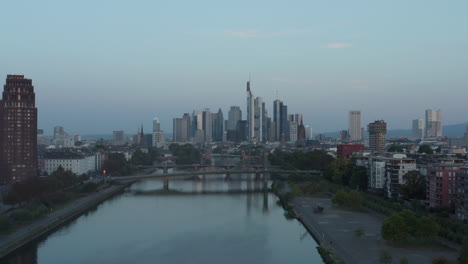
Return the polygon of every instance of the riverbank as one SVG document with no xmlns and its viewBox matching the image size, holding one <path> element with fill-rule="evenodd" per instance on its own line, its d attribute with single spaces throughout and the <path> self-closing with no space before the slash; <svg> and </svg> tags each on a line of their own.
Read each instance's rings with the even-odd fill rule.
<svg viewBox="0 0 468 264">
<path fill-rule="evenodd" d="M 100 191 L 79 199 L 66 207 L 43 217 L 26 226 L 22 227 L 14 232 L 0 239 L 0 257 L 1 259 L 15 250 L 48 233 L 79 216 L 88 210 L 113 196 L 123 191 L 126 187 L 130 186 L 133 182 L 126 182 L 119 185 L 114 185 Z"/>
<path fill-rule="evenodd" d="M 370 213 L 366 212 L 347 210 L 333 205 L 330 198 L 303 196 L 292 199 L 291 203 L 298 218 L 314 237 L 321 246 L 333 252 L 347 264 L 372 264 L 379 263 L 381 253 L 385 251 L 391 256 L 394 262 L 398 262 L 403 259 L 407 259 L 409 263 L 431 263 L 434 258 L 443 256 L 452 259 L 456 259 L 459 252 L 443 246 L 397 247 L 388 244 L 381 236 L 380 230 L 385 219 Z M 322 213 L 314 213 L 313 208 L 319 205 L 325 209 Z M 359 236 L 357 230 L 362 230 L 362 234 Z"/>
</svg>

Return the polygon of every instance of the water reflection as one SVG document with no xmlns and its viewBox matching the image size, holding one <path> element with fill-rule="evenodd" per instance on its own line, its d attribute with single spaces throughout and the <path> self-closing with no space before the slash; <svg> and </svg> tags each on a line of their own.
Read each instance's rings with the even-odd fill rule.
<svg viewBox="0 0 468 264">
<path fill-rule="evenodd" d="M 272 263 L 323 263 L 315 249 L 316 244 L 297 221 L 285 221 L 282 208 L 276 205 L 276 196 L 264 190 L 269 186 L 269 181 L 255 180 L 255 175 L 231 175 L 228 181 L 223 174 L 217 177 L 206 177 L 199 180 L 186 180 L 170 181 L 168 190 L 164 190 L 164 182 L 152 180 L 137 182 L 124 193 L 102 204 L 96 210 L 91 211 L 53 233 L 9 256 L 0 263 L 71 263 L 208 263 Z"/>
</svg>

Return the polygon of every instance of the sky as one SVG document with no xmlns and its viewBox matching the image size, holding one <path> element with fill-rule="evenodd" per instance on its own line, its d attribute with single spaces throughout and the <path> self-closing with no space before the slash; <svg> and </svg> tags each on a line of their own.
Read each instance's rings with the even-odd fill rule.
<svg viewBox="0 0 468 264">
<path fill-rule="evenodd" d="M 428 0 L 396 1 L 242 1 L 124 1 L 110 0 L 50 1 L 16 0 L 2 2 L 0 21 L 0 79 L 4 80 L 7 74 L 23 74 L 34 81 L 39 118 L 37 126 L 50 135 L 54 126 L 62 125 L 69 134 L 95 134 L 123 130 L 128 134 L 135 133 L 141 123 L 149 133 L 154 116 L 160 118 L 162 130 L 172 132 L 172 118 L 208 107 L 214 112 L 221 108 L 226 118 L 230 105 L 240 106 L 246 115 L 246 82 L 250 75 L 253 95 L 263 97 L 271 117 L 273 101 L 278 98 L 288 105 L 288 113 L 304 113 L 304 122 L 312 127 L 315 133 L 348 129 L 348 110 L 362 110 L 362 127 L 375 120 L 385 120 L 389 129 L 410 128 L 412 119 L 424 118 L 425 108 L 442 109 L 444 125 L 468 122 L 468 0 L 436 1 Z"/>
</svg>

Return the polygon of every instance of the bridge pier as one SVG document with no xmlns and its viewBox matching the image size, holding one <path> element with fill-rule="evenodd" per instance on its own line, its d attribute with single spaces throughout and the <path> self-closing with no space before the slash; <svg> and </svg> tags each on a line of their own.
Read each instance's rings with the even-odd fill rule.
<svg viewBox="0 0 468 264">
<path fill-rule="evenodd" d="M 164 179 L 163 185 L 163 189 L 167 191 L 168 189 L 169 191 L 169 181 L 167 178 L 165 181 Z"/>
<path fill-rule="evenodd" d="M 231 178 L 230 173 L 226 173 L 225 180 L 226 181 L 231 181 Z"/>
</svg>

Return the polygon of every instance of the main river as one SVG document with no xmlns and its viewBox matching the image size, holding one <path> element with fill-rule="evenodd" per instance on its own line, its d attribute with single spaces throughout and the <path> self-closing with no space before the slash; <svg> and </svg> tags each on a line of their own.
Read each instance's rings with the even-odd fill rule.
<svg viewBox="0 0 468 264">
<path fill-rule="evenodd" d="M 240 190 L 262 190 L 262 181 L 253 181 L 253 176 L 233 177 L 231 181 L 224 181 L 220 175 L 217 179 L 212 177 L 198 181 L 170 181 L 170 192 L 162 191 L 163 183 L 159 181 L 143 181 L 135 183 L 122 194 L 107 201 L 46 237 L 21 249 L 4 259 L 0 263 L 37 263 L 42 264 L 61 263 L 172 263 L 176 264 L 191 263 L 215 264 L 222 263 L 264 264 L 285 263 L 323 263 L 316 249 L 317 244 L 298 221 L 285 219 L 282 208 L 276 204 L 277 199 L 275 195 L 270 193 L 236 193 Z M 195 194 L 198 192 L 223 191 L 230 190 L 230 193 Z"/>
</svg>

